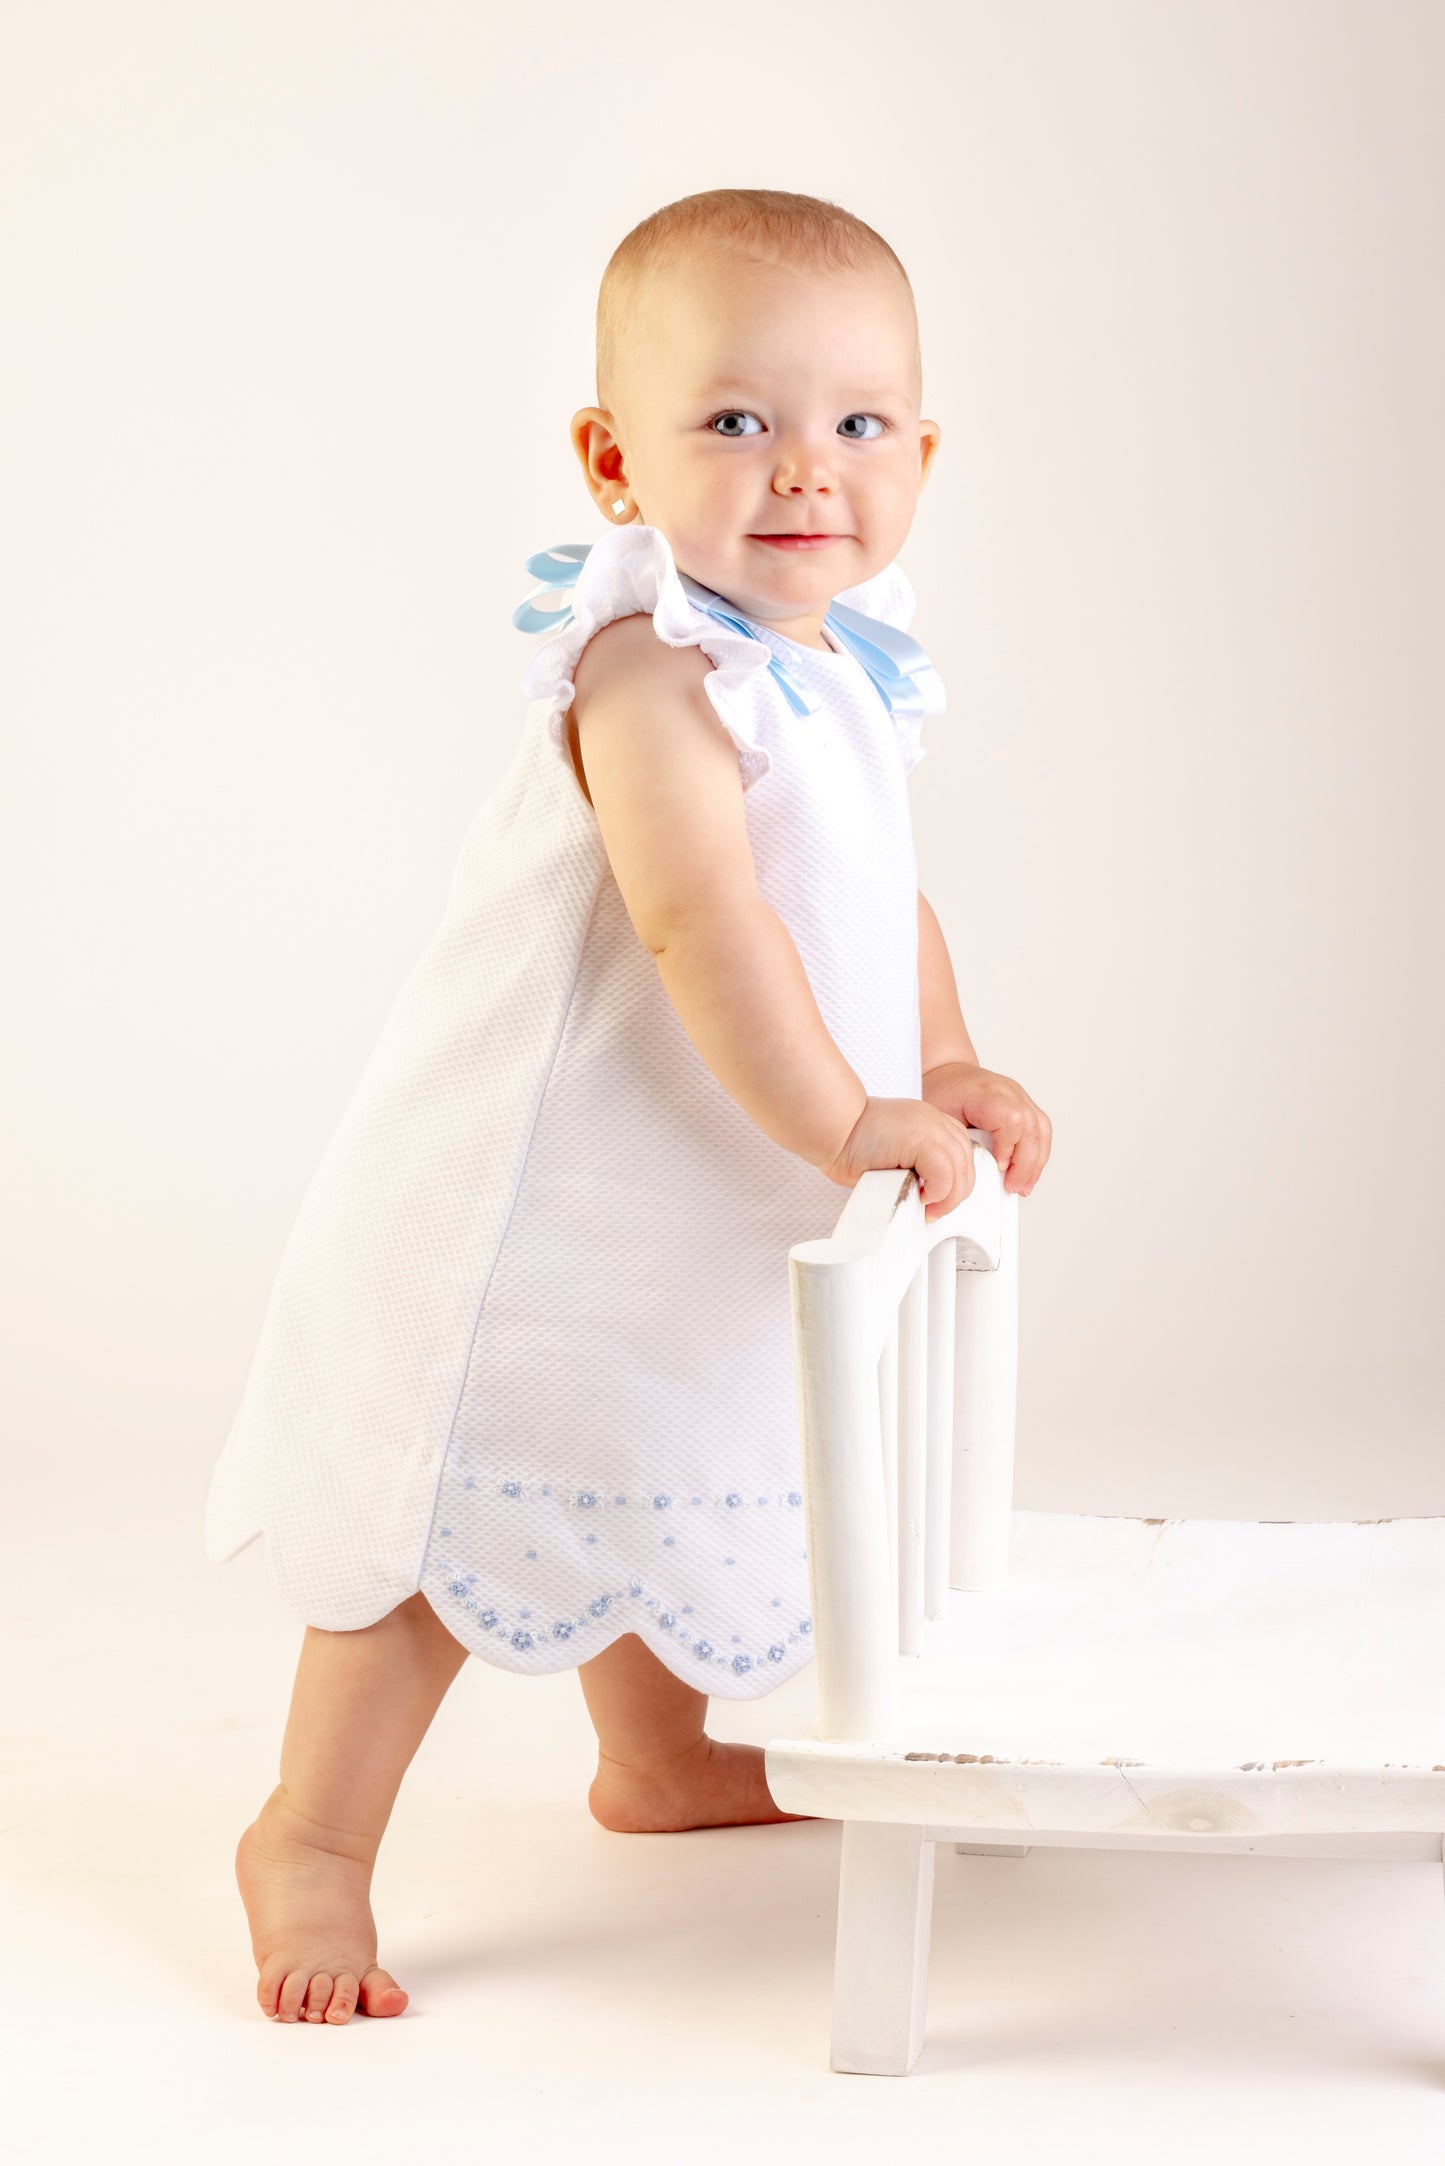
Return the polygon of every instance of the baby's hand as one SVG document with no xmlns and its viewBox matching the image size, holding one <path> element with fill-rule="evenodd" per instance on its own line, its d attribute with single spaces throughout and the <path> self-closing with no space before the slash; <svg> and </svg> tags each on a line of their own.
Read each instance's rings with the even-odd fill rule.
<svg viewBox="0 0 1445 2166">
<path fill-rule="evenodd" d="M 865 1171 L 909 1167 L 917 1172 L 927 1220 L 957 1207 L 970 1194 L 974 1179 L 973 1151 L 963 1123 L 931 1104 L 916 1099 L 869 1097 L 862 1114 L 836 1157 L 820 1169 L 833 1181 L 853 1188 Z"/>
<path fill-rule="evenodd" d="M 989 1131 L 1005 1190 L 1028 1196 L 1050 1156 L 1052 1130 L 1050 1119 L 1015 1080 L 968 1063 L 950 1062 L 930 1069 L 923 1077 L 923 1096 L 929 1103 L 967 1125 Z"/>
</svg>

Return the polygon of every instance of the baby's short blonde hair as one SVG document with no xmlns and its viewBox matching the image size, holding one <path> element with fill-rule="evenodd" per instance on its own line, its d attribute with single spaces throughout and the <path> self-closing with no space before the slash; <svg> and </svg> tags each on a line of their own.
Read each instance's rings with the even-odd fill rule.
<svg viewBox="0 0 1445 2166">
<path fill-rule="evenodd" d="M 597 403 L 610 412 L 625 371 L 630 331 L 641 291 L 652 274 L 707 249 L 729 249 L 764 261 L 849 270 L 873 263 L 889 266 L 901 281 L 914 314 L 916 348 L 916 305 L 907 272 L 891 247 L 871 226 L 833 202 L 808 195 L 767 189 L 719 188 L 683 197 L 656 210 L 632 229 L 616 247 L 604 271 L 598 298 L 596 330 Z M 916 350 L 915 365 L 921 388 L 921 357 Z"/>
</svg>

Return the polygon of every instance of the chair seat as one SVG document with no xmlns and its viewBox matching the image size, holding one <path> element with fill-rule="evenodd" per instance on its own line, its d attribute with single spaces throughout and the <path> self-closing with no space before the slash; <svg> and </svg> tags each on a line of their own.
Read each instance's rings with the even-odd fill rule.
<svg viewBox="0 0 1445 2166">
<path fill-rule="evenodd" d="M 855 1744 L 804 1736 L 767 1745 L 768 1784 L 782 1809 L 841 1818 L 1062 1833 L 1175 1831 L 1232 1835 L 1445 1830 L 1445 1516 L 1360 1522 L 1169 1521 L 1014 1511 L 1008 1584 L 992 1592 L 950 1592 L 946 1617 L 930 1622 L 923 1654 L 898 1658 L 895 1716 L 887 1736 Z"/>
</svg>

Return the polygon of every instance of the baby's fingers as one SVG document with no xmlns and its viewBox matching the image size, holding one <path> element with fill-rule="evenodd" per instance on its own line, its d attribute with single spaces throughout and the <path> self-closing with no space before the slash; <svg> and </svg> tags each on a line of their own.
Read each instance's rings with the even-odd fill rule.
<svg viewBox="0 0 1445 2166">
<path fill-rule="evenodd" d="M 1032 1105 L 1020 1118 L 1018 1132 L 1007 1164 L 1004 1185 L 1011 1192 L 1026 1195 L 1032 1190 L 1050 1154 L 1051 1142 L 1051 1123 L 1042 1110 Z M 1000 1159 L 1001 1170 L 1005 1170 L 1004 1161 Z"/>
<path fill-rule="evenodd" d="M 1020 1147 L 1023 1124 L 1022 1116 L 1011 1111 L 996 1117 L 995 1124 L 991 1130 L 992 1152 L 999 1169 L 1005 1191 L 1016 1191 L 1021 1187 L 1024 1175 Z"/>
<path fill-rule="evenodd" d="M 918 1148 L 915 1162 L 926 1219 L 931 1220 L 957 1207 L 971 1191 L 974 1179 L 973 1150 L 965 1134 L 960 1131 L 957 1142 L 931 1141 Z"/>
</svg>

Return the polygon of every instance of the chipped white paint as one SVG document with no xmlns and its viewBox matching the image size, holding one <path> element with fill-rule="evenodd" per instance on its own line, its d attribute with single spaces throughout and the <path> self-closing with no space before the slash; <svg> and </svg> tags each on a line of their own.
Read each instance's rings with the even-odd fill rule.
<svg viewBox="0 0 1445 2166">
<path fill-rule="evenodd" d="M 973 1193 L 947 1218 L 926 1222 L 912 1171 L 867 1173 L 850 1194 L 831 1239 L 799 1244 L 790 1257 L 819 1714 L 806 1735 L 767 1746 L 768 1786 L 782 1808 L 844 1821 L 831 2066 L 860 2072 L 905 2074 L 921 2049 L 934 1843 L 1010 1857 L 1059 1846 L 1445 1858 L 1445 1517 L 1338 1523 L 1139 1519 L 1012 1510 L 1018 1201 L 1004 1193 L 987 1134 L 976 1130 Z"/>
</svg>

